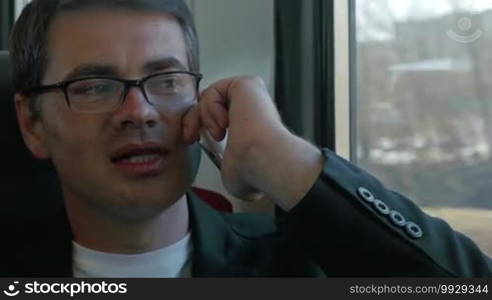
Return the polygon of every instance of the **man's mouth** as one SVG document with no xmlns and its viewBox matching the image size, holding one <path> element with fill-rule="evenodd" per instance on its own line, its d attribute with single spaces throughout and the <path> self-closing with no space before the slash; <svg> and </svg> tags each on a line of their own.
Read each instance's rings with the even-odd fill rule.
<svg viewBox="0 0 492 300">
<path fill-rule="evenodd" d="M 131 177 L 146 177 L 160 175 L 165 169 L 167 159 L 169 152 L 166 148 L 157 144 L 150 143 L 146 144 L 133 144 L 127 145 L 115 151 L 111 156 L 111 161 L 117 168 L 121 172 Z"/>
<path fill-rule="evenodd" d="M 142 164 L 149 163 L 158 159 L 162 156 L 158 154 L 144 154 L 142 155 L 134 155 L 127 158 L 124 158 L 116 161 L 116 162 L 121 163 L 138 164 Z"/>
</svg>

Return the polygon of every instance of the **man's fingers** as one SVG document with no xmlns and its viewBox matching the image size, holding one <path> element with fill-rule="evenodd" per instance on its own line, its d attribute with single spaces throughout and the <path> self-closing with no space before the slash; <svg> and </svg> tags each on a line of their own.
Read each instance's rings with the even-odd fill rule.
<svg viewBox="0 0 492 300">
<path fill-rule="evenodd" d="M 221 103 L 211 103 L 211 104 L 207 106 L 208 113 L 209 113 L 211 117 L 215 122 L 221 129 L 225 129 L 228 128 L 229 124 L 229 119 L 227 110 L 225 106 Z"/>
<path fill-rule="evenodd" d="M 205 128 L 216 141 L 220 141 L 224 138 L 226 133 L 226 129 L 221 126 L 212 115 L 204 104 L 201 104 L 199 110 L 202 123 Z"/>
<path fill-rule="evenodd" d="M 229 120 L 228 113 L 226 109 L 222 104 L 218 103 L 212 103 L 212 104 L 208 106 L 208 111 L 212 119 L 214 120 L 218 127 L 215 128 L 213 134 L 214 138 L 218 141 L 222 141 L 225 137 L 227 128 L 228 128 L 229 124 Z"/>
<path fill-rule="evenodd" d="M 199 139 L 199 132 L 201 125 L 198 104 L 195 104 L 189 109 L 183 118 L 183 139 L 186 143 L 191 144 L 197 142 Z"/>
<path fill-rule="evenodd" d="M 226 131 L 229 124 L 227 108 L 228 104 L 228 99 L 214 86 L 209 87 L 209 88 L 202 92 L 199 102 L 199 110 L 202 123 L 212 136 L 215 140 L 220 141 L 225 137 Z"/>
</svg>

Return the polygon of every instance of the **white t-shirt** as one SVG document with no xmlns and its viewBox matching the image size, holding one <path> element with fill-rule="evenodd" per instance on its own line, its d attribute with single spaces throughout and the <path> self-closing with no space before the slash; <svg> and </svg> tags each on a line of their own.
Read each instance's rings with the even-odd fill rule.
<svg viewBox="0 0 492 300">
<path fill-rule="evenodd" d="M 189 232 L 184 238 L 172 245 L 153 251 L 140 254 L 129 255 L 125 254 L 116 254 L 97 251 L 84 247 L 73 241 L 73 273 L 75 278 L 116 278 L 126 277 L 130 278 L 134 277 L 161 278 L 187 278 L 191 277 L 191 266 L 192 248 L 191 235 Z"/>
</svg>

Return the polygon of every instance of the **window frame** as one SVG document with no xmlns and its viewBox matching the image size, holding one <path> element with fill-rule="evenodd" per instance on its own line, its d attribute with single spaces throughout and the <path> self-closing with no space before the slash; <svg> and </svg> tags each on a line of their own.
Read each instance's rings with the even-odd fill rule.
<svg viewBox="0 0 492 300">
<path fill-rule="evenodd" d="M 12 27 L 15 20 L 15 11 L 14 2 L 8 1 L 2 1 L 0 4 L 0 50 L 6 50 L 8 47 L 10 32 Z"/>
<path fill-rule="evenodd" d="M 356 126 L 350 122 L 354 119 L 355 107 L 355 79 L 350 75 L 354 74 L 353 69 L 356 65 L 355 59 L 354 38 L 354 31 L 355 9 L 354 11 L 355 0 L 334 0 L 334 27 L 334 73 L 335 101 L 334 105 L 335 135 L 335 152 L 346 159 L 354 161 L 356 159 L 354 142 L 356 142 Z"/>
<path fill-rule="evenodd" d="M 15 17 L 15 21 L 19 17 L 23 9 L 31 0 L 15 0 L 14 5 Z"/>
</svg>

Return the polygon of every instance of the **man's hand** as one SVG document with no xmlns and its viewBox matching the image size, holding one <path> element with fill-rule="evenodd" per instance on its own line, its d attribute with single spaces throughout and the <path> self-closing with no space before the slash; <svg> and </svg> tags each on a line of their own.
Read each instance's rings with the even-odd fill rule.
<svg viewBox="0 0 492 300">
<path fill-rule="evenodd" d="M 282 123 L 278 112 L 262 80 L 255 77 L 236 77 L 222 80 L 213 84 L 202 92 L 197 105 L 190 109 L 183 120 L 183 132 L 185 141 L 192 143 L 199 139 L 199 132 L 202 127 L 217 141 L 223 140 L 227 132 L 227 142 L 223 157 L 221 173 L 224 185 L 229 192 L 240 199 L 247 200 L 254 199 L 263 194 L 285 210 L 289 210 L 299 202 L 309 190 L 321 172 L 323 165 L 323 159 L 319 149 L 291 133 Z"/>
</svg>

